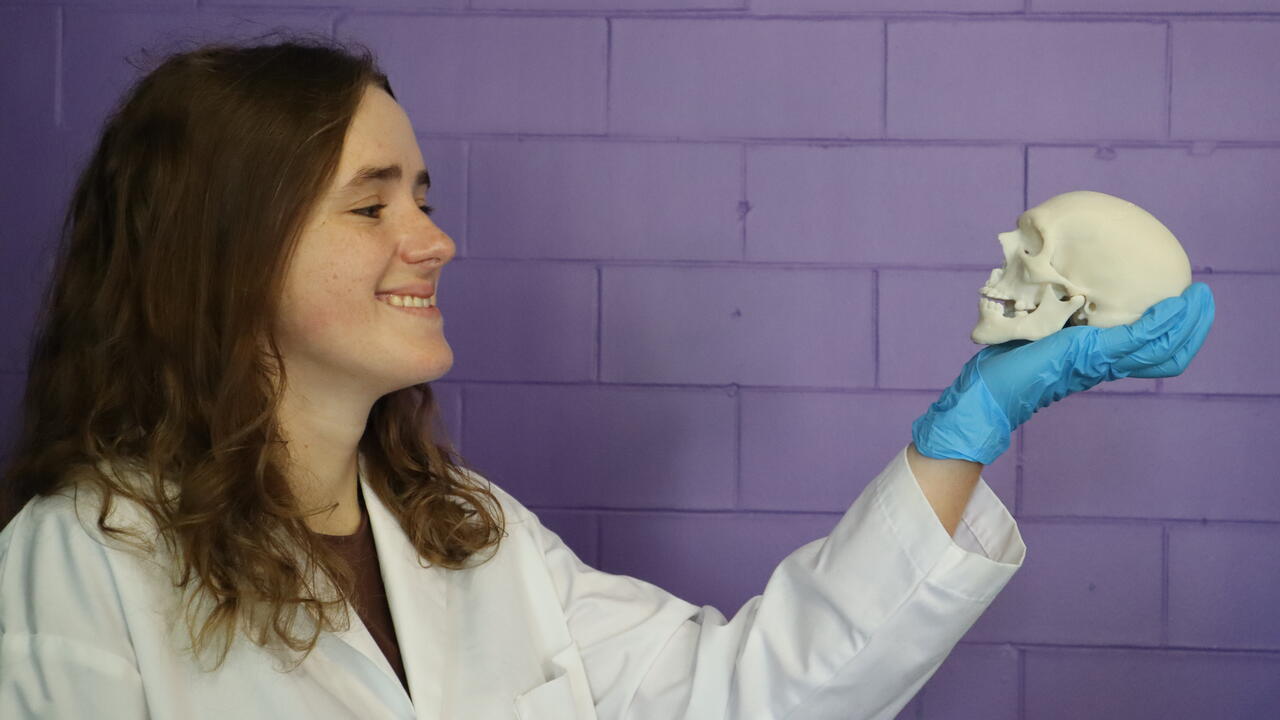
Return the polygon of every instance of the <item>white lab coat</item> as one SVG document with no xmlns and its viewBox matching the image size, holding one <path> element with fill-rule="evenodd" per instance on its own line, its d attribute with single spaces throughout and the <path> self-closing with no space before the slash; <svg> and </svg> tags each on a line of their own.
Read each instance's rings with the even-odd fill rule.
<svg viewBox="0 0 1280 720">
<path fill-rule="evenodd" d="M 1025 548 L 1015 522 L 985 481 L 979 482 L 954 539 L 945 532 L 910 471 L 904 448 L 863 491 L 828 536 L 798 547 L 775 568 L 763 592 L 747 601 L 730 620 L 711 605 L 695 606 L 643 580 L 591 569 L 519 502 L 490 482 L 508 517 L 508 533 L 491 561 L 470 570 L 452 571 L 420 566 L 412 546 L 376 494 L 361 483 L 412 700 L 353 609 L 351 630 L 321 634 L 317 649 L 291 674 L 277 672 L 275 657 L 240 637 L 218 672 L 204 673 L 180 649 L 186 626 L 171 619 L 176 595 L 158 563 L 99 543 L 95 509 L 77 521 L 72 497 L 33 498 L 0 534 L 0 718 L 112 718 L 273 720 L 310 719 L 554 720 L 633 719 L 834 720 L 891 719 L 916 693 L 1023 562 Z M 115 513 L 137 507 L 117 498 Z"/>
</svg>

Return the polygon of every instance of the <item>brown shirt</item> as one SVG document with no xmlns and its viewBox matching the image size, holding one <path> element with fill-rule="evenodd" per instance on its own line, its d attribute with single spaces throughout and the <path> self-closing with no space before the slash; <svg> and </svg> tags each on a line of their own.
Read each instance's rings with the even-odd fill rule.
<svg viewBox="0 0 1280 720">
<path fill-rule="evenodd" d="M 380 572 L 380 567 L 362 492 L 358 492 L 361 515 L 360 526 L 354 534 L 344 536 L 319 534 L 326 543 L 345 558 L 356 571 L 356 584 L 352 600 L 359 615 L 408 692 L 408 686 Z"/>
</svg>

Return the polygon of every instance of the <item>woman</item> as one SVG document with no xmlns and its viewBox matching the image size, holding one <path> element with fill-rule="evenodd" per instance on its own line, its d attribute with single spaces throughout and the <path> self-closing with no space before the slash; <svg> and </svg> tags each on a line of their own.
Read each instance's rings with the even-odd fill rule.
<svg viewBox="0 0 1280 720">
<path fill-rule="evenodd" d="M 1207 334 L 1213 307 L 1203 284 L 1159 304 L 1130 328 L 1068 328 L 1040 341 L 985 348 L 913 427 L 913 439 L 868 486 L 828 536 L 799 548 L 780 564 L 765 589 L 728 620 L 712 606 L 697 607 L 641 580 L 592 570 L 515 499 L 465 466 L 438 434 L 438 413 L 429 384 L 453 364 L 439 309 L 427 307 L 456 248 L 424 203 L 430 180 L 408 118 L 366 50 L 357 56 L 318 38 L 264 46 L 210 46 L 168 58 L 138 83 L 112 117 L 75 190 L 63 229 L 64 241 L 32 351 L 21 434 L 4 478 L 11 518 L 0 534 L 0 716 L 7 718 L 556 718 L 890 718 L 914 695 L 1021 564 L 1026 550 L 1010 514 L 978 476 L 1035 408 L 1102 380 L 1181 373 Z"/>
</svg>

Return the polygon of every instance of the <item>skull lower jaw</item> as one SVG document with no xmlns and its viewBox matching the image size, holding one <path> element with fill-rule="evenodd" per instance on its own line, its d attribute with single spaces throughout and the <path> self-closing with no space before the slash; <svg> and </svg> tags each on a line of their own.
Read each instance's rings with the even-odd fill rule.
<svg viewBox="0 0 1280 720">
<path fill-rule="evenodd" d="M 989 302 L 985 297 L 979 297 L 979 320 L 971 334 L 971 339 L 975 344 L 992 345 L 1017 339 L 1036 340 L 1047 336 L 1063 328 L 1073 313 L 1071 305 L 1059 301 L 1047 292 L 1043 292 L 1040 303 L 1030 312 L 1006 318 L 1004 305 Z"/>
</svg>

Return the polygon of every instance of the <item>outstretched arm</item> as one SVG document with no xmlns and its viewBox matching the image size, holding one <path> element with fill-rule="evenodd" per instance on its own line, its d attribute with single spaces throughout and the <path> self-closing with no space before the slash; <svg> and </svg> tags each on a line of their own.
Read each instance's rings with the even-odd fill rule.
<svg viewBox="0 0 1280 720">
<path fill-rule="evenodd" d="M 907 449 L 908 465 L 932 508 L 948 534 L 953 536 L 965 509 L 977 484 L 983 464 L 957 459 L 939 459 L 919 454 L 913 442 Z"/>
</svg>

